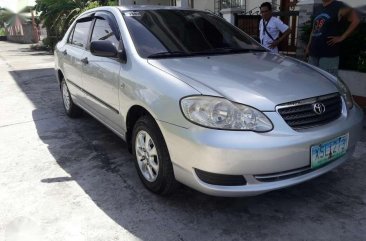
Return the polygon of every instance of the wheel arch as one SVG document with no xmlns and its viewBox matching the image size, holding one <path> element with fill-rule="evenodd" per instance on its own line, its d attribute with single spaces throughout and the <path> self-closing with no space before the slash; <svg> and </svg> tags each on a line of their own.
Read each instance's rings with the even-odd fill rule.
<svg viewBox="0 0 366 241">
<path fill-rule="evenodd" d="M 132 154 L 132 134 L 133 128 L 138 119 L 143 116 L 147 115 L 151 117 L 155 120 L 155 119 L 151 113 L 145 108 L 140 105 L 133 105 L 129 110 L 126 117 L 126 141 L 128 148 L 128 149 Z"/>
<path fill-rule="evenodd" d="M 63 72 L 59 69 L 57 71 L 57 78 L 60 89 L 61 87 L 61 82 L 64 78 L 64 76 Z"/>
</svg>

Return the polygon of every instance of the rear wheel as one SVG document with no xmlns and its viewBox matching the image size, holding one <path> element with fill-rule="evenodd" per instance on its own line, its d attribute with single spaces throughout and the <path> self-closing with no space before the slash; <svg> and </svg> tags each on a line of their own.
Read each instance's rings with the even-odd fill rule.
<svg viewBox="0 0 366 241">
<path fill-rule="evenodd" d="M 78 117 L 81 115 L 82 111 L 79 107 L 75 105 L 72 99 L 71 95 L 69 91 L 65 80 L 63 79 L 61 82 L 61 88 L 62 98 L 64 106 L 65 111 L 68 116 L 73 118 Z"/>
<path fill-rule="evenodd" d="M 169 194 L 177 188 L 178 183 L 175 179 L 171 161 L 169 155 L 166 144 L 158 126 L 153 118 L 149 116 L 142 116 L 135 124 L 132 135 L 132 141 L 133 153 L 135 157 L 135 165 L 140 178 L 144 185 L 152 192 L 163 195 Z"/>
</svg>

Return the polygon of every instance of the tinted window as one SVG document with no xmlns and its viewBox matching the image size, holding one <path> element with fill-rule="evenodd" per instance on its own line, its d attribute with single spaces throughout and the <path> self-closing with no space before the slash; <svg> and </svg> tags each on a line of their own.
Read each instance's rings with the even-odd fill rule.
<svg viewBox="0 0 366 241">
<path fill-rule="evenodd" d="M 88 35 L 91 22 L 91 20 L 87 21 L 81 22 L 78 22 L 76 23 L 72 40 L 72 44 L 76 45 L 80 47 L 85 47 L 87 42 Z"/>
<path fill-rule="evenodd" d="M 181 10 L 147 10 L 143 11 L 126 11 L 122 13 L 139 54 L 144 57 L 154 54 L 164 52 L 174 52 L 195 53 L 213 51 L 217 51 L 225 49 L 234 49 L 259 50 L 263 51 L 264 49 L 247 35 L 230 24 L 223 19 L 209 13 L 197 11 Z"/>
<path fill-rule="evenodd" d="M 115 34 L 109 24 L 107 20 L 98 18 L 95 23 L 92 35 L 92 37 L 91 41 L 100 40 L 108 40 L 113 43 L 117 48 L 118 44 L 118 40 Z"/>
</svg>

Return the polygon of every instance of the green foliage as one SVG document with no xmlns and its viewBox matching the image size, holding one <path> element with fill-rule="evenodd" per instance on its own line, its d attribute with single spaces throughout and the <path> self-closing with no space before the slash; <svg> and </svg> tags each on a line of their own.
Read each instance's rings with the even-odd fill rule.
<svg viewBox="0 0 366 241">
<path fill-rule="evenodd" d="M 76 18 L 79 15 L 83 12 L 96 7 L 113 4 L 118 5 L 116 0 L 111 1 L 103 0 L 96 1 L 84 0 L 36 0 L 36 11 L 41 12 L 40 18 L 43 22 L 47 30 L 47 34 L 48 36 L 45 44 L 50 46 L 52 50 L 56 43 L 62 38 L 69 27 Z"/>
<path fill-rule="evenodd" d="M 118 6 L 118 0 L 111 0 L 108 2 L 108 6 Z"/>
<path fill-rule="evenodd" d="M 91 1 L 93 2 L 89 2 L 83 10 L 82 8 L 82 12 L 95 8 L 101 6 L 99 2 L 97 1 Z"/>
<path fill-rule="evenodd" d="M 5 29 L 4 28 L 0 28 L 0 36 L 5 36 L 6 34 L 5 33 Z"/>
<path fill-rule="evenodd" d="M 51 36 L 44 38 L 42 41 L 43 46 L 47 49 L 50 49 L 53 53 L 54 49 L 54 48 L 59 40 L 55 37 Z"/>
<path fill-rule="evenodd" d="M 86 7 L 87 1 L 85 0 L 36 0 L 36 11 L 41 12 L 40 17 L 44 24 L 47 29 L 48 37 L 53 37 L 57 39 L 61 39 L 68 27 L 72 22 L 77 15 L 80 14 L 82 9 Z"/>
<path fill-rule="evenodd" d="M 0 10 L 0 27 L 3 27 L 4 25 L 4 23 L 8 22 L 13 15 L 14 14 L 6 10 Z"/>
</svg>

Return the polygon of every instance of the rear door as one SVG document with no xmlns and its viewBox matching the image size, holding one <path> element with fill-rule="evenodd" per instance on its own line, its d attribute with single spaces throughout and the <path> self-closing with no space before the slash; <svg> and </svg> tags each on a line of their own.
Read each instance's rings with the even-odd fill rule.
<svg viewBox="0 0 366 241">
<path fill-rule="evenodd" d="M 61 54 L 64 59 L 64 71 L 66 82 L 70 91 L 73 96 L 74 101 L 79 104 L 85 99 L 85 95 L 83 91 L 82 74 L 83 68 L 86 52 L 86 48 L 89 34 L 92 22 L 92 18 L 85 18 L 78 20 L 75 25 L 68 38 L 68 40 L 63 50 L 61 50 Z"/>
<path fill-rule="evenodd" d="M 88 49 L 85 56 L 88 62 L 87 64 L 83 65 L 83 83 L 85 91 L 87 95 L 86 98 L 87 104 L 91 107 L 94 114 L 103 119 L 104 122 L 120 133 L 122 120 L 119 111 L 119 73 L 121 69 L 121 61 L 117 58 L 112 58 L 93 56 Z M 103 11 L 95 13 L 93 24 L 93 28 L 91 34 L 91 42 L 97 40 L 106 40 L 111 42 L 118 48 L 120 40 L 120 35 L 117 23 L 112 13 Z"/>
</svg>

